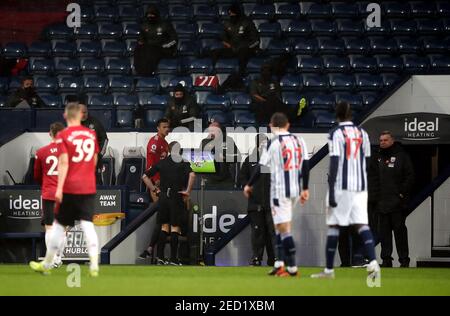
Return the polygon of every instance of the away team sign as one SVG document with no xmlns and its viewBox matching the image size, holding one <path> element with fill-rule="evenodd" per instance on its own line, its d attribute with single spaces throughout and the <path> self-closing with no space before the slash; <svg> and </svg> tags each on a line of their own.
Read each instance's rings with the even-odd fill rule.
<svg viewBox="0 0 450 316">
<path fill-rule="evenodd" d="M 0 189 L 0 232 L 19 232 L 23 233 L 34 232 L 42 232 L 41 219 L 42 214 L 41 205 L 41 192 L 37 189 L 21 189 L 17 190 L 7 189 Z M 97 190 L 95 213 L 99 214 L 104 213 L 113 213 L 122 211 L 121 189 L 113 190 Z"/>
<path fill-rule="evenodd" d="M 429 113 L 409 113 L 405 114 L 387 116 L 383 116 L 372 118 L 362 125 L 363 127 L 368 133 L 372 144 L 378 144 L 378 139 L 381 132 L 387 130 L 391 132 L 397 140 L 405 144 L 439 144 L 450 143 L 450 115 Z"/>
</svg>

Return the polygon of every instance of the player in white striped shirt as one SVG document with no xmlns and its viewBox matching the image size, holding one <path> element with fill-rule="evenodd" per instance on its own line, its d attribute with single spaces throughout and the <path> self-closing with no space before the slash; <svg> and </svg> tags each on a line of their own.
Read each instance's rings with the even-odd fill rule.
<svg viewBox="0 0 450 316">
<path fill-rule="evenodd" d="M 257 179 L 260 173 L 269 171 L 271 174 L 271 196 L 270 196 L 273 220 L 275 225 L 276 237 L 277 260 L 273 268 L 269 274 L 283 277 L 288 276 L 297 276 L 298 270 L 295 260 L 295 244 L 291 232 L 292 210 L 299 198 L 302 205 L 309 199 L 308 183 L 309 181 L 309 157 L 305 142 L 288 131 L 290 126 L 286 115 L 282 113 L 276 113 L 272 116 L 270 125 L 272 133 L 276 135 L 268 143 L 263 153 L 259 162 L 259 166 L 244 189 L 244 193 L 248 199 L 252 191 L 252 185 Z"/>
<path fill-rule="evenodd" d="M 313 278 L 334 278 L 334 259 L 338 241 L 340 227 L 351 225 L 355 227 L 364 243 L 367 256 L 370 262 L 367 268 L 370 277 L 374 279 L 380 276 L 380 268 L 376 260 L 374 243 L 372 234 L 368 225 L 367 205 L 368 201 L 367 186 L 367 168 L 370 156 L 370 142 L 367 133 L 361 128 L 353 124 L 351 120 L 351 109 L 349 103 L 341 102 L 336 105 L 336 115 L 339 125 L 329 133 L 329 145 L 330 165 L 328 179 L 329 184 L 327 221 L 328 229 L 326 249 L 326 269 L 321 273 L 312 275 Z"/>
</svg>

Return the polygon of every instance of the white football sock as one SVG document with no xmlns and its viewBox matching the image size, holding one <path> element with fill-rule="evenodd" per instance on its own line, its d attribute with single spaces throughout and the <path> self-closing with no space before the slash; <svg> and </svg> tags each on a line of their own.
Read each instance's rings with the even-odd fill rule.
<svg viewBox="0 0 450 316">
<path fill-rule="evenodd" d="M 49 269 L 52 266 L 55 255 L 58 250 L 62 240 L 64 238 L 65 234 L 65 230 L 64 226 L 61 225 L 55 221 L 50 232 L 48 239 L 48 246 L 45 259 L 44 260 L 44 264 L 45 268 Z"/>
<path fill-rule="evenodd" d="M 95 230 L 93 222 L 86 221 L 82 220 L 81 223 L 81 227 L 85 235 L 88 252 L 90 259 L 90 269 L 93 270 L 98 270 L 98 258 L 99 252 L 98 237 Z"/>
</svg>

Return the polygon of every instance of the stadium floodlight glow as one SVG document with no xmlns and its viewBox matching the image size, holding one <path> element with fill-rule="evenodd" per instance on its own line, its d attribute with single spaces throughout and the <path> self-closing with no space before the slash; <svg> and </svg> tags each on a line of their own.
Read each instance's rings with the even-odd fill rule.
<svg viewBox="0 0 450 316">
<path fill-rule="evenodd" d="M 381 8 L 379 4 L 375 3 L 369 3 L 366 8 L 366 12 L 371 12 L 366 19 L 366 24 L 368 28 L 381 27 Z"/>
<path fill-rule="evenodd" d="M 77 28 L 81 27 L 81 8 L 79 4 L 75 3 L 69 3 L 67 6 L 66 11 L 71 13 L 67 16 L 66 21 L 66 23 L 69 28 Z"/>
</svg>

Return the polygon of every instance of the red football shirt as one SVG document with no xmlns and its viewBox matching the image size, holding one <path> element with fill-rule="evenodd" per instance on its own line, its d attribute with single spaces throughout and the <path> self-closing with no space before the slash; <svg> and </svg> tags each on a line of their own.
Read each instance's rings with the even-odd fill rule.
<svg viewBox="0 0 450 316">
<path fill-rule="evenodd" d="M 164 159 L 167 155 L 169 150 L 167 141 L 156 134 L 156 135 L 151 138 L 148 143 L 147 148 L 147 169 L 153 166 L 157 163 L 162 159 Z M 151 178 L 153 182 L 158 181 L 160 178 L 159 172 L 158 174 Z"/>
<path fill-rule="evenodd" d="M 47 200 L 54 201 L 55 199 L 56 187 L 57 189 L 58 175 L 57 168 L 59 155 L 57 145 L 55 142 L 53 142 L 41 148 L 36 152 L 34 168 L 34 177 L 35 181 L 39 183 L 42 187 L 42 199 Z"/>
<path fill-rule="evenodd" d="M 63 192 L 69 194 L 96 194 L 96 168 L 94 156 L 99 153 L 99 149 L 95 131 L 80 125 L 69 127 L 58 133 L 56 140 L 58 147 L 59 155 L 66 153 L 68 154 L 68 161 L 69 165 L 68 172 L 63 188 Z"/>
</svg>

